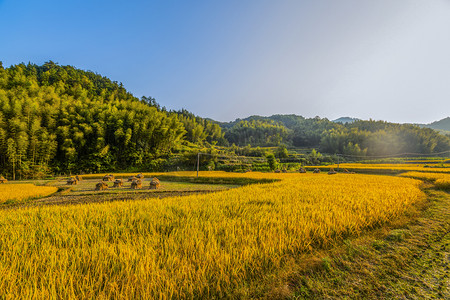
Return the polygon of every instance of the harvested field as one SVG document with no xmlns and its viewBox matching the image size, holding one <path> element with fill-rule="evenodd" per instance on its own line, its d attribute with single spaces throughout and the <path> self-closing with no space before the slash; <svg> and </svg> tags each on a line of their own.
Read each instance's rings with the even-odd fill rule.
<svg viewBox="0 0 450 300">
<path fill-rule="evenodd" d="M 183 196 L 215 192 L 237 187 L 237 185 L 227 184 L 208 184 L 184 182 L 161 182 L 161 186 L 156 190 L 150 188 L 150 182 L 153 178 L 144 179 L 142 189 L 130 190 L 131 182 L 123 182 L 123 186 L 119 187 L 113 187 L 115 182 L 103 182 L 108 185 L 108 189 L 96 191 L 94 186 L 100 181 L 97 179 L 89 179 L 81 181 L 76 185 L 67 186 L 67 178 L 60 178 L 60 179 L 49 181 L 38 181 L 39 184 L 47 186 L 47 188 L 52 187 L 52 191 L 55 192 L 59 189 L 55 194 L 29 202 L 17 204 L 10 204 L 2 207 L 9 208 L 18 206 L 23 207 L 30 207 L 48 205 L 58 205 L 81 204 L 117 201 L 137 200 L 153 198 L 164 198 L 174 196 Z M 34 181 L 26 181 L 28 186 Z M 14 186 L 18 183 L 16 183 L 9 186 Z M 47 194 L 41 196 L 47 196 Z"/>
<path fill-rule="evenodd" d="M 63 205 L 80 204 L 97 203 L 119 201 L 141 200 L 145 199 L 158 198 L 162 199 L 169 197 L 187 196 L 189 195 L 210 193 L 218 190 L 197 189 L 199 190 L 171 191 L 161 191 L 149 193 L 135 192 L 133 189 L 133 192 L 111 193 L 101 193 L 100 195 L 90 194 L 71 194 L 67 195 L 63 194 L 59 194 L 52 196 L 39 199 L 33 201 L 19 206 L 22 207 L 32 207 L 50 205 Z"/>
</svg>

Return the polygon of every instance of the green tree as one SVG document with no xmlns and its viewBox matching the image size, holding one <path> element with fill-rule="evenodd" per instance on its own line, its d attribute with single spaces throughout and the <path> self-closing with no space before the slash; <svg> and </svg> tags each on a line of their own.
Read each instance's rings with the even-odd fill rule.
<svg viewBox="0 0 450 300">
<path fill-rule="evenodd" d="M 269 166 L 269 169 L 273 171 L 273 170 L 277 169 L 278 165 L 278 160 L 276 159 L 274 154 L 270 152 L 266 155 L 266 159 Z"/>
<path fill-rule="evenodd" d="M 281 159 L 282 158 L 287 158 L 289 155 L 288 151 L 285 145 L 281 145 L 277 148 L 276 152 L 276 156 Z"/>
<path fill-rule="evenodd" d="M 322 154 L 314 149 L 313 149 L 309 155 L 308 157 L 311 163 L 314 164 L 319 164 L 320 162 L 321 157 L 322 159 Z"/>
</svg>

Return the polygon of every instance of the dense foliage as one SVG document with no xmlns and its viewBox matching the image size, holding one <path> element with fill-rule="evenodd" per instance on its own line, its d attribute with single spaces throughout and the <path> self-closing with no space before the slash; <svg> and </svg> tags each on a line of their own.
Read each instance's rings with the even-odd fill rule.
<svg viewBox="0 0 450 300">
<path fill-rule="evenodd" d="M 225 138 L 220 126 L 215 122 L 210 121 L 206 119 L 196 116 L 188 111 L 184 109 L 176 112 L 178 115 L 179 120 L 183 123 L 186 133 L 185 137 L 189 142 L 194 143 L 202 143 L 206 141 L 209 143 L 214 144 L 218 143 L 222 145 L 228 144 Z"/>
<path fill-rule="evenodd" d="M 294 115 L 276 115 L 269 117 L 253 116 L 243 120 L 239 119 L 233 122 L 221 124 L 225 131 L 225 137 L 232 143 L 243 146 L 249 143 L 253 145 L 264 146 L 274 146 L 282 143 L 296 147 L 315 147 L 326 153 L 337 153 L 355 156 L 392 155 L 409 152 L 425 154 L 442 152 L 450 150 L 450 138 L 431 129 L 408 124 L 397 124 L 380 121 L 358 121 L 344 124 L 332 122 L 325 118 L 306 118 Z"/>
<path fill-rule="evenodd" d="M 85 172 L 128 168 L 133 166 L 144 168 L 155 158 L 167 156 L 178 145 L 186 139 L 196 143 L 212 142 L 223 137 L 220 127 L 202 119 L 166 111 L 160 108 L 153 98 L 143 97 L 141 101 L 125 90 L 123 86 L 97 74 L 76 69 L 70 66 L 61 66 L 50 61 L 42 66 L 21 64 L 4 69 L 0 64 L 0 173 L 15 175 L 17 173 L 25 176 L 47 172 L 50 168 L 58 172 L 77 171 Z"/>
<path fill-rule="evenodd" d="M 231 143 L 238 145 L 246 145 L 250 144 L 254 146 L 275 146 L 280 144 L 288 135 L 288 129 L 283 125 L 271 120 L 254 120 L 246 121 L 244 120 L 239 122 L 229 129 L 225 134 L 226 139 Z"/>
<path fill-rule="evenodd" d="M 429 128 L 421 128 L 417 126 L 406 124 L 396 124 L 380 121 L 356 121 L 356 122 L 345 124 L 332 129 L 324 133 L 321 140 L 321 148 L 323 152 L 342 153 L 352 155 L 370 155 L 374 156 L 381 155 L 392 155 L 400 153 L 419 153 L 423 154 L 436 153 L 450 150 L 450 139 Z"/>
</svg>

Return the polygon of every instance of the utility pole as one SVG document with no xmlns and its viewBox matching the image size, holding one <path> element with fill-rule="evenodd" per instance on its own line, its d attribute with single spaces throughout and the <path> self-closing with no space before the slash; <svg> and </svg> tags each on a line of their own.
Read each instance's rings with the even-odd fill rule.
<svg viewBox="0 0 450 300">
<path fill-rule="evenodd" d="M 339 159 L 340 155 L 338 153 L 337 156 L 337 160 L 338 158 L 337 167 L 337 171 L 339 171 Z"/>
<path fill-rule="evenodd" d="M 199 176 L 199 161 L 200 153 L 198 153 L 197 158 L 197 179 Z"/>
</svg>

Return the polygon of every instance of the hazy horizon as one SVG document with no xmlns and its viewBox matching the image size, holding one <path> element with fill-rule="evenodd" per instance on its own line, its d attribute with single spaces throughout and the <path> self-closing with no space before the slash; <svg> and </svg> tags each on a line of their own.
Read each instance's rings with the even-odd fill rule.
<svg viewBox="0 0 450 300">
<path fill-rule="evenodd" d="M 299 114 L 294 113 L 280 114 L 276 113 L 278 114 L 264 115 L 252 114 L 247 116 L 241 117 L 236 118 L 232 120 L 228 120 L 222 121 L 213 119 L 216 121 L 226 123 L 235 121 L 239 119 L 243 120 L 244 119 L 255 116 L 264 117 L 270 117 L 274 115 L 295 115 L 304 117 L 310 119 L 308 118 L 320 117 L 321 119 L 325 118 L 329 120 L 330 121 L 334 121 L 341 118 L 350 118 L 359 119 L 365 121 L 370 121 L 368 120 L 377 121 L 384 121 L 392 123 L 405 124 L 421 124 L 428 125 L 432 123 L 449 117 L 449 116 L 441 118 L 441 119 L 431 121 L 431 122 L 424 123 L 412 122 L 403 122 L 401 123 L 387 120 L 370 118 L 365 119 L 356 117 L 354 116 L 342 116 L 334 118 L 329 118 L 325 116 L 321 116 L 319 115 L 310 117 Z M 204 118 L 210 118 L 207 116 L 200 116 Z"/>
<path fill-rule="evenodd" d="M 351 0 L 339 1 L 234 1 L 220 2 L 198 1 L 194 3 L 154 1 L 135 1 L 128 3 L 117 1 L 80 1 L 73 3 L 46 0 L 37 2 L 16 0 L 0 0 L 0 30 L 3 45 L 0 49 L 0 59 L 5 67 L 23 62 L 41 64 L 50 60 L 58 63 L 92 71 L 124 84 L 125 88 L 136 96 L 150 96 L 169 109 L 186 109 L 197 115 L 225 122 L 254 115 L 295 114 L 310 118 L 317 116 L 331 120 L 346 116 L 364 119 L 381 120 L 398 123 L 430 123 L 450 116 L 450 55 L 450 2 L 443 0 L 430 1 L 408 0 L 371 2 Z"/>
</svg>

